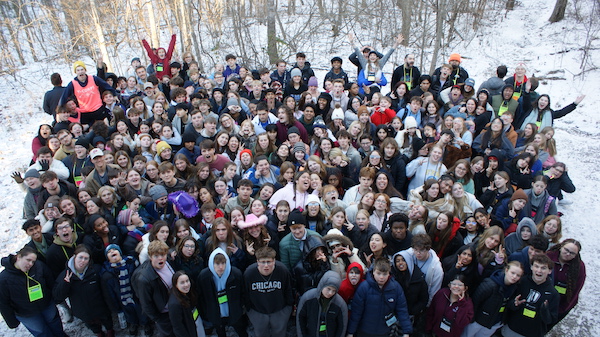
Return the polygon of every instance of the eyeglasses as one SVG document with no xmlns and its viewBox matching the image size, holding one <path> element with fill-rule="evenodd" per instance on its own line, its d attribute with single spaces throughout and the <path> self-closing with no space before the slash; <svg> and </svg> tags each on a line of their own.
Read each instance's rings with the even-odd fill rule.
<svg viewBox="0 0 600 337">
<path fill-rule="evenodd" d="M 195 249 L 195 245 L 185 245 L 182 247 L 189 249 Z"/>
<path fill-rule="evenodd" d="M 578 254 L 574 252 L 564 247 L 563 246 L 564 251 L 569 255 L 571 256 L 575 256 Z"/>
<path fill-rule="evenodd" d="M 58 231 L 59 231 L 70 228 L 72 227 L 69 225 L 59 225 L 61 226 L 57 226 L 56 229 Z"/>
<path fill-rule="evenodd" d="M 476 225 L 477 223 L 473 221 L 466 221 L 466 224 L 471 225 Z"/>
<path fill-rule="evenodd" d="M 317 202 L 311 202 L 306 205 L 308 206 L 314 206 L 312 207 L 316 206 L 319 206 L 319 203 Z"/>
<path fill-rule="evenodd" d="M 380 159 L 381 157 L 377 155 L 370 155 L 370 158 L 373 159 Z"/>
</svg>

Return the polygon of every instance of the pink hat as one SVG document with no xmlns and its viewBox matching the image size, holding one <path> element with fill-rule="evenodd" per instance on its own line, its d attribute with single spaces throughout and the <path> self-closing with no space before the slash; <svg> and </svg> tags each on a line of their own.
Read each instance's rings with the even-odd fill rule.
<svg viewBox="0 0 600 337">
<path fill-rule="evenodd" d="M 239 229 L 244 229 L 260 225 L 264 225 L 266 224 L 268 219 L 266 215 L 262 214 L 260 217 L 256 217 L 254 214 L 250 214 L 246 216 L 246 221 L 242 220 L 237 223 Z"/>
</svg>

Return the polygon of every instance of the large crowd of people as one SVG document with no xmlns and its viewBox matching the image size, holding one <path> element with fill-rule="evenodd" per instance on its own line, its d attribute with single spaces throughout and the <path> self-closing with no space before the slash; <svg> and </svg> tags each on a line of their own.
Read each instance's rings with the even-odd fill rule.
<svg viewBox="0 0 600 337">
<path fill-rule="evenodd" d="M 348 58 L 358 69 L 344 70 L 342 57 L 332 57 L 330 72 L 318 79 L 304 53 L 297 52 L 293 66 L 280 59 L 273 70 L 246 68 L 231 54 L 209 74 L 202 74 L 191 52 L 174 59 L 175 34 L 167 48 L 153 49 L 143 40 L 151 64 L 146 66 L 136 57 L 124 77 L 108 72 L 101 59 L 97 63 L 97 76 L 88 75 L 87 65 L 79 60 L 72 65 L 76 77 L 63 88 L 60 74 L 50 76 L 54 88 L 44 96 L 43 111 L 55 117 L 51 125 L 43 124 L 32 142 L 32 164 L 24 174 L 16 172 L 11 176 L 25 190 L 23 229 L 31 239 L 18 253 L 3 258 L 0 279 L 0 312 L 10 329 L 22 324 L 35 336 L 66 336 L 62 325 L 77 316 L 95 336 L 115 336 L 115 328 L 131 335 L 185 336 L 226 335 L 229 328 L 240 336 L 284 336 L 292 331 L 299 336 L 543 336 L 576 306 L 586 275 L 579 241 L 562 237 L 562 222 L 557 205 L 570 203 L 563 194 L 576 190 L 557 151 L 552 121 L 573 111 L 584 96 L 558 111 L 552 109 L 549 95 L 536 92 L 538 80 L 528 77 L 525 64 L 518 64 L 510 76 L 506 66 L 498 66 L 496 75 L 479 85 L 463 66 L 461 55 L 454 53 L 432 74 L 422 74 L 410 53 L 388 80 L 382 68 L 403 39 L 400 34 L 385 55 L 368 46 L 356 46 L 354 35 L 348 38 L 355 51 Z"/>
</svg>

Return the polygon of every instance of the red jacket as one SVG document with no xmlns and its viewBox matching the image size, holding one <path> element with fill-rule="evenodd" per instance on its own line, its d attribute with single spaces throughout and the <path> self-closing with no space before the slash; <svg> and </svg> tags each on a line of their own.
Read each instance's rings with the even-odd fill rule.
<svg viewBox="0 0 600 337">
<path fill-rule="evenodd" d="M 371 122 L 377 126 L 390 123 L 393 118 L 396 117 L 396 112 L 393 110 L 389 109 L 385 109 L 385 110 L 379 107 L 377 107 L 371 116 Z"/>
<path fill-rule="evenodd" d="M 164 59 L 160 59 L 157 54 L 155 54 L 150 46 L 146 40 L 142 40 L 143 46 L 147 52 L 148 56 L 155 68 L 157 79 L 161 80 L 164 75 L 171 77 L 170 66 L 170 62 L 176 41 L 176 36 L 177 35 L 173 34 L 167 51 Z M 164 51 L 164 48 L 159 48 L 156 50 L 163 49 Z"/>
</svg>

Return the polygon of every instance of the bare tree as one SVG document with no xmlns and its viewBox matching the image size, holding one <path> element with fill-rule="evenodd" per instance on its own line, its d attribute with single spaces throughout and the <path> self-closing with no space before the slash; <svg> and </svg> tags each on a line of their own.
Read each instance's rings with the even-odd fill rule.
<svg viewBox="0 0 600 337">
<path fill-rule="evenodd" d="M 558 22 L 564 19 L 566 9 L 568 2 L 568 0 L 557 0 L 552 14 L 549 20 L 552 23 Z"/>
</svg>

